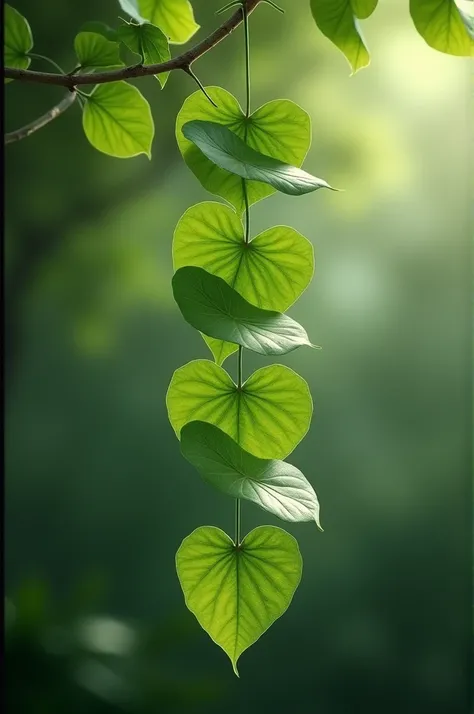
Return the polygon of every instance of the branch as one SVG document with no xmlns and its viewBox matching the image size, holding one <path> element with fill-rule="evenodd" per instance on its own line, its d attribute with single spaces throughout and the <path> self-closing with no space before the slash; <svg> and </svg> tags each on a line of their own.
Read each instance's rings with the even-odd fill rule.
<svg viewBox="0 0 474 714">
<path fill-rule="evenodd" d="M 235 13 L 224 23 L 206 38 L 189 50 L 176 57 L 165 62 L 152 65 L 127 67 L 122 69 L 84 75 L 79 74 L 65 75 L 10 68 L 4 67 L 4 77 L 16 80 L 62 86 L 71 89 L 79 85 L 99 84 L 158 74 L 178 69 L 188 72 L 191 64 L 215 46 L 241 24 L 243 16 L 240 6 Z M 250 14 L 262 0 L 244 0 L 246 12 Z"/>
<path fill-rule="evenodd" d="M 63 113 L 67 108 L 73 104 L 77 96 L 77 92 L 73 90 L 68 92 L 66 96 L 61 101 L 42 116 L 23 127 L 10 133 L 5 134 L 5 145 L 24 139 L 39 129 L 43 127 Z"/>
</svg>

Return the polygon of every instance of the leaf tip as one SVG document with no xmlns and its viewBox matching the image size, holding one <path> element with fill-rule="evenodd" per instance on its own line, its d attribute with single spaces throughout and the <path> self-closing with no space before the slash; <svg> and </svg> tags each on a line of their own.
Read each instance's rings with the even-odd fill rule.
<svg viewBox="0 0 474 714">
<path fill-rule="evenodd" d="M 237 664 L 237 660 L 231 660 L 234 674 L 240 679 L 240 675 L 238 671 Z"/>
</svg>

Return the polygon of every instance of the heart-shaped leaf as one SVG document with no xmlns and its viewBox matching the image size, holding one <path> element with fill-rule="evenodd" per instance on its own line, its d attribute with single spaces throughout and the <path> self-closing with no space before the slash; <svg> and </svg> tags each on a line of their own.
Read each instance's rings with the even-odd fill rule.
<svg viewBox="0 0 474 714">
<path fill-rule="evenodd" d="M 172 279 L 173 295 L 186 321 L 196 329 L 211 337 L 235 343 L 255 352 L 266 355 L 275 355 L 286 354 L 301 346 L 313 346 L 309 340 L 306 332 L 301 325 L 283 313 L 261 309 L 248 302 L 222 279 L 200 268 L 190 266 L 181 268 L 175 274 Z"/>
<path fill-rule="evenodd" d="M 442 52 L 458 56 L 474 56 L 474 20 L 461 11 L 456 4 L 455 0 L 410 0 L 410 11 L 413 21 L 418 32 L 430 47 Z"/>
<path fill-rule="evenodd" d="M 86 101 L 83 114 L 83 126 L 86 136 L 91 144 L 101 152 L 120 158 L 128 158 L 144 153 L 151 159 L 151 148 L 154 132 L 154 126 L 149 104 L 137 88 L 123 81 L 97 85 Z"/>
<path fill-rule="evenodd" d="M 117 32 L 104 23 L 99 21 L 88 21 L 81 26 L 80 31 L 83 32 L 92 32 L 101 35 L 110 41 L 117 41 Z"/>
<path fill-rule="evenodd" d="M 177 225 L 173 240 L 173 261 L 175 270 L 185 266 L 198 266 L 223 279 L 250 303 L 262 308 L 284 311 L 295 302 L 310 283 L 314 270 L 314 254 L 312 244 L 294 229 L 286 226 L 278 226 L 265 231 L 245 244 L 243 223 L 230 207 L 214 202 L 205 202 L 193 206 L 184 213 Z M 235 344 L 223 342 L 203 335 L 218 364 L 222 364 L 225 359 L 237 349 Z"/>
<path fill-rule="evenodd" d="M 197 421 L 192 421 L 183 427 L 181 433 L 181 453 L 198 471 L 204 480 L 223 493 L 232 497 L 246 499 L 284 520 L 292 522 L 313 521 L 321 528 L 319 520 L 319 502 L 311 485 L 297 468 L 283 461 L 260 459 L 243 450 L 238 444 L 220 429 L 208 423 Z"/>
<path fill-rule="evenodd" d="M 234 671 L 238 675 L 237 662 L 241 654 L 253 644 L 288 608 L 302 576 L 302 560 L 296 539 L 282 529 L 272 526 L 260 526 L 250 532 L 238 547 L 224 531 L 216 527 L 206 526 L 197 529 L 184 539 L 176 555 L 176 568 L 187 606 L 196 617 L 200 625 L 230 658 Z"/>
<path fill-rule="evenodd" d="M 19 69 L 27 69 L 31 60 L 27 55 L 31 50 L 33 46 L 33 40 L 31 30 L 28 22 L 19 12 L 9 5 L 5 3 L 4 8 L 4 63 L 7 67 Z M 7 82 L 12 80 L 4 80 Z"/>
<path fill-rule="evenodd" d="M 119 67 L 123 66 L 119 53 L 119 46 L 117 42 L 108 40 L 104 35 L 96 32 L 82 31 L 76 35 L 74 42 L 74 48 L 79 62 L 82 69 L 95 69 L 109 67 Z"/>
<path fill-rule="evenodd" d="M 310 426 L 313 406 L 308 384 L 294 371 L 283 365 L 273 365 L 259 369 L 246 380 L 240 390 L 225 370 L 209 360 L 195 360 L 175 371 L 169 386 L 166 398 L 169 420 L 178 438 L 184 425 L 192 421 L 202 421 L 216 425 L 248 452 L 260 458 L 271 459 L 285 459 L 304 437 Z"/>
<path fill-rule="evenodd" d="M 217 166 L 239 176 L 244 179 L 258 181 L 265 183 L 285 194 L 299 196 L 323 188 L 327 188 L 333 190 L 326 181 L 315 177 L 299 168 L 282 162 L 269 156 L 256 151 L 250 147 L 234 133 L 224 126 L 213 122 L 194 120 L 183 125 L 182 130 L 184 136 L 197 146 L 208 159 Z"/>
<path fill-rule="evenodd" d="M 194 20 L 193 8 L 188 0 L 119 0 L 119 4 L 125 12 L 137 22 L 148 22 L 159 27 L 174 44 L 181 44 L 187 42 L 197 31 L 199 27 Z"/>
<path fill-rule="evenodd" d="M 359 27 L 358 19 L 366 19 L 371 15 L 377 6 L 378 0 L 311 0 L 311 10 L 315 21 L 322 33 L 342 51 L 351 66 L 354 73 L 370 64 L 370 57 Z"/>
<path fill-rule="evenodd" d="M 171 55 L 167 38 L 159 28 L 149 23 L 138 24 L 128 23 L 123 23 L 119 28 L 117 33 L 119 40 L 125 44 L 130 50 L 140 56 L 144 65 L 148 65 L 160 63 L 169 60 Z M 159 81 L 162 87 L 164 87 L 169 76 L 169 71 L 155 76 Z"/>
<path fill-rule="evenodd" d="M 185 161 L 206 190 L 223 198 L 233 205 L 239 213 L 243 212 L 245 205 L 241 178 L 222 169 L 214 164 L 190 141 L 182 134 L 182 126 L 189 121 L 198 119 L 215 122 L 226 126 L 241 138 L 252 148 L 287 163 L 301 166 L 309 149 L 311 141 L 311 127 L 309 115 L 299 106 L 288 100 L 274 100 L 260 107 L 247 120 L 235 96 L 220 87 L 207 87 L 206 91 L 218 107 L 211 104 L 200 90 L 186 99 L 176 121 L 176 136 L 178 145 Z M 274 193 L 274 188 L 260 182 L 247 182 L 249 206 Z"/>
</svg>

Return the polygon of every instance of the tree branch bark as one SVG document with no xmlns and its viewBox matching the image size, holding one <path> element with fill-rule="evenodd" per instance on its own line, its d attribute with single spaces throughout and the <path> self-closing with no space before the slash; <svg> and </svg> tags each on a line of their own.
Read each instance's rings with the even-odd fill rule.
<svg viewBox="0 0 474 714">
<path fill-rule="evenodd" d="M 25 126 L 15 131 L 5 134 L 5 145 L 10 144 L 23 139 L 35 132 L 46 125 L 59 116 L 73 104 L 77 96 L 76 90 L 68 91 L 67 95 L 56 105 L 43 115 Z"/>
<path fill-rule="evenodd" d="M 80 85 L 100 84 L 158 74 L 178 69 L 188 71 L 192 63 L 202 56 L 214 47 L 240 25 L 243 19 L 242 9 L 239 7 L 231 17 L 206 38 L 189 50 L 165 62 L 152 65 L 127 67 L 120 69 L 84 75 L 78 74 L 66 75 L 18 69 L 4 67 L 4 77 L 20 81 L 40 83 L 61 86 L 71 89 Z M 243 0 L 243 5 L 249 15 L 262 0 Z"/>
</svg>

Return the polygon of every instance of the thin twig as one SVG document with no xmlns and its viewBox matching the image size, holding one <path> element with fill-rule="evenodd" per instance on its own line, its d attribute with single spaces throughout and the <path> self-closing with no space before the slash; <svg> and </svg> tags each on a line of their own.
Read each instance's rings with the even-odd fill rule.
<svg viewBox="0 0 474 714">
<path fill-rule="evenodd" d="M 62 114 L 68 107 L 72 105 L 76 98 L 77 94 L 74 90 L 72 91 L 68 91 L 67 95 L 56 105 L 43 115 L 25 126 L 13 132 L 5 134 L 5 145 L 21 140 L 29 136 Z"/>
<path fill-rule="evenodd" d="M 127 67 L 116 70 L 102 72 L 91 75 L 74 74 L 70 75 L 46 73 L 28 70 L 4 67 L 4 77 L 20 81 L 41 83 L 66 87 L 70 89 L 82 84 L 98 84 L 130 79 L 145 76 L 158 74 L 179 69 L 189 68 L 191 64 L 215 46 L 242 23 L 242 11 L 240 7 L 230 18 L 206 38 L 189 50 L 176 57 L 165 62 L 152 65 Z M 262 0 L 244 0 L 246 12 L 250 14 Z"/>
</svg>

